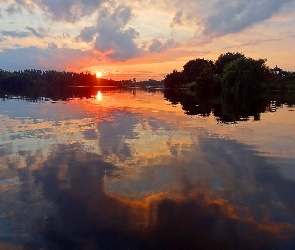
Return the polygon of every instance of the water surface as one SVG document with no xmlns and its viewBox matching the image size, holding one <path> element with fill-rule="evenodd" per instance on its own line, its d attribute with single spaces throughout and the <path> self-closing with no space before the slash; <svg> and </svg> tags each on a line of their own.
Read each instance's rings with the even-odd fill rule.
<svg viewBox="0 0 295 250">
<path fill-rule="evenodd" d="M 159 91 L 147 92 L 138 90 L 109 90 L 78 97 L 55 99 L 45 97 L 29 98 L 18 96 L 5 96 L 0 103 L 0 248 L 15 249 L 268 249 L 295 249 L 295 143 L 295 106 L 277 97 L 265 98 L 243 107 L 233 103 L 232 99 L 227 103 L 227 98 L 215 100 Z"/>
</svg>

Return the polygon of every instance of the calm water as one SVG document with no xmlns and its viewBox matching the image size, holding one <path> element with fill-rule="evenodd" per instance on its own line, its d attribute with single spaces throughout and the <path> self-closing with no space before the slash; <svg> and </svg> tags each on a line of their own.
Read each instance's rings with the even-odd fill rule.
<svg viewBox="0 0 295 250">
<path fill-rule="evenodd" d="M 61 100 L 45 98 L 30 99 L 22 97 L 6 97 L 0 101 L 0 249 L 295 249 L 295 109 L 292 101 L 276 97 L 269 97 L 238 105 L 233 97 L 218 99 L 201 98 L 186 94 L 179 95 L 169 92 L 120 91 L 112 90 L 89 94 L 84 98 L 65 98 Z"/>
</svg>

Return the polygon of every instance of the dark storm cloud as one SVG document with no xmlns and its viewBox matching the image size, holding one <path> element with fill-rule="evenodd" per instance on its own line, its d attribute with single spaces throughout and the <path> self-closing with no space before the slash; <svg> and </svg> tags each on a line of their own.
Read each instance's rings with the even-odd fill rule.
<svg viewBox="0 0 295 250">
<path fill-rule="evenodd" d="M 214 6 L 214 11 L 204 18 L 204 22 L 205 26 L 204 30 L 204 34 L 215 37 L 226 35 L 232 33 L 236 33 L 245 29 L 255 24 L 268 19 L 277 14 L 283 5 L 292 1 L 290 0 L 280 0 L 282 1 L 267 0 L 255 1 L 257 0 L 239 1 L 229 1 L 219 0 Z"/>
</svg>

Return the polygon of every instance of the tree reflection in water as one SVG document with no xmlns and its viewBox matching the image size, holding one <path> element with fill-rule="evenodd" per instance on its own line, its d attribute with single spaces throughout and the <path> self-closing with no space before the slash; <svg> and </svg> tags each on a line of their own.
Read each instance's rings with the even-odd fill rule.
<svg viewBox="0 0 295 250">
<path fill-rule="evenodd" d="M 208 116 L 212 113 L 220 123 L 235 123 L 239 121 L 247 121 L 252 117 L 254 121 L 260 120 L 260 114 L 267 111 L 273 111 L 274 107 L 269 104 L 273 103 L 277 108 L 283 104 L 290 106 L 295 106 L 295 100 L 294 95 L 282 94 L 254 93 L 246 95 L 241 95 L 231 92 L 224 92 L 219 95 L 212 95 L 209 93 L 198 93 L 187 90 L 171 89 L 164 90 L 164 98 L 174 104 L 181 104 L 185 114 L 189 115 Z"/>
</svg>

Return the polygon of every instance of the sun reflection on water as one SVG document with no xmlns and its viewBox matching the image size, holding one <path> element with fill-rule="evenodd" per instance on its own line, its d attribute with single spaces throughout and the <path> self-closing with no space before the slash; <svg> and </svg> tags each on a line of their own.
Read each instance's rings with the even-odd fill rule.
<svg viewBox="0 0 295 250">
<path fill-rule="evenodd" d="M 96 99 L 99 101 L 103 100 L 102 99 L 102 95 L 101 91 L 98 91 L 97 96 L 96 94 Z"/>
</svg>

